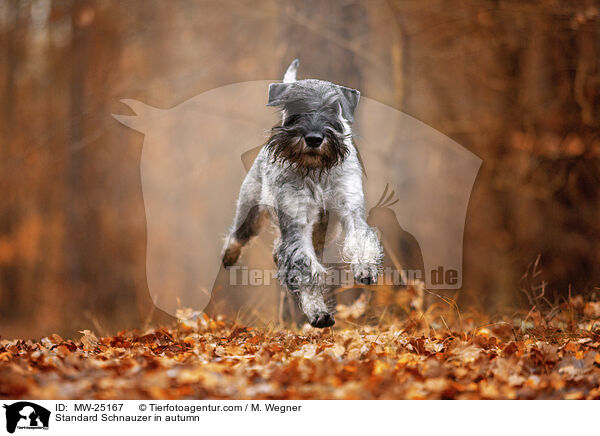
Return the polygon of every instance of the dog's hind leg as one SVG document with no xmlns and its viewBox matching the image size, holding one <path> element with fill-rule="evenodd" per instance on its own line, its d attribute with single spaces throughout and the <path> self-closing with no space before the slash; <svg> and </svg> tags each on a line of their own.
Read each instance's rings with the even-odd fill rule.
<svg viewBox="0 0 600 436">
<path fill-rule="evenodd" d="M 282 287 L 280 292 L 279 321 L 281 325 L 288 325 L 292 327 L 301 327 L 308 322 L 308 318 L 300 309 L 299 293 L 293 293 L 289 292 Z"/>
<path fill-rule="evenodd" d="M 318 220 L 315 224 L 313 228 L 313 235 L 312 235 L 314 250 L 317 257 L 321 262 L 323 259 L 323 254 L 325 246 L 325 242 L 329 220 L 329 213 L 326 211 L 321 211 Z"/>
<path fill-rule="evenodd" d="M 242 248 L 248 243 L 251 238 L 257 235 L 264 224 L 268 219 L 268 214 L 265 208 L 259 204 L 260 200 L 261 184 L 254 176 L 254 166 L 247 176 L 242 185 L 234 219 L 223 250 L 222 261 L 225 267 L 231 266 L 236 263 L 240 256 Z"/>
<path fill-rule="evenodd" d="M 327 306 L 325 299 L 327 287 L 324 282 L 326 270 L 319 261 L 313 245 L 313 230 L 319 219 L 318 210 L 302 199 L 300 193 L 293 191 L 293 195 L 298 202 L 298 209 L 291 215 L 284 213 L 294 209 L 288 205 L 292 202 L 280 201 L 277 211 L 281 236 L 275 246 L 275 251 L 274 255 L 277 262 L 278 278 L 282 284 L 293 294 L 312 326 L 321 328 L 333 325 L 335 321 L 331 312 Z"/>
</svg>

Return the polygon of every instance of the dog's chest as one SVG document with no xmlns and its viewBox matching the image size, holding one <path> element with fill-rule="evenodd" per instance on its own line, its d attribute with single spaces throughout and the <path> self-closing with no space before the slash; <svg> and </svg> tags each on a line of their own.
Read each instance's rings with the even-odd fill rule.
<svg viewBox="0 0 600 436">
<path fill-rule="evenodd" d="M 323 180 L 314 180 L 310 178 L 306 178 L 303 183 L 304 187 L 304 192 L 306 197 L 312 205 L 319 209 L 324 210 L 326 209 L 327 197 L 329 189 L 328 182 Z"/>
</svg>

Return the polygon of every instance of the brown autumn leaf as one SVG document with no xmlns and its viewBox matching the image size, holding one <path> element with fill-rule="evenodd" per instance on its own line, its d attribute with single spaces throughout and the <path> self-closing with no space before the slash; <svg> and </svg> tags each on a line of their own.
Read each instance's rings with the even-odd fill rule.
<svg viewBox="0 0 600 436">
<path fill-rule="evenodd" d="M 356 320 L 360 318 L 366 311 L 368 307 L 369 299 L 367 293 L 363 293 L 350 305 L 338 304 L 336 308 L 337 312 L 336 317 L 342 320 Z"/>
<path fill-rule="evenodd" d="M 99 345 L 99 343 L 98 339 L 95 335 L 94 333 L 89 330 L 83 330 L 78 332 L 83 334 L 82 338 L 79 340 L 82 342 L 83 348 L 84 350 L 89 351 L 95 350 Z"/>
</svg>

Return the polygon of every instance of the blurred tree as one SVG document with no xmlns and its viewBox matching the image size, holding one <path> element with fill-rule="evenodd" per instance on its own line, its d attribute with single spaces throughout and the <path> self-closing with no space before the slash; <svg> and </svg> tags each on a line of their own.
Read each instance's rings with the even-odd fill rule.
<svg viewBox="0 0 600 436">
<path fill-rule="evenodd" d="M 358 89 L 365 95 L 409 113 L 459 142 L 485 160 L 470 203 L 465 239 L 465 291 L 490 308 L 518 302 L 519 279 L 539 253 L 550 293 L 588 292 L 600 283 L 600 192 L 600 70 L 600 1 L 584 0 L 574 3 L 551 1 L 484 0 L 479 2 L 431 0 L 417 1 L 382 0 L 288 1 L 110 1 L 6 0 L 0 3 L 0 266 L 0 334 L 4 336 L 41 335 L 50 331 L 71 332 L 93 325 L 96 330 L 110 330 L 168 318 L 152 307 L 145 280 L 145 221 L 139 174 L 141 136 L 119 125 L 109 114 L 125 110 L 118 99 L 134 98 L 158 107 L 169 107 L 209 89 L 240 81 L 277 78 L 294 57 L 302 58 L 300 77 L 320 77 Z"/>
</svg>

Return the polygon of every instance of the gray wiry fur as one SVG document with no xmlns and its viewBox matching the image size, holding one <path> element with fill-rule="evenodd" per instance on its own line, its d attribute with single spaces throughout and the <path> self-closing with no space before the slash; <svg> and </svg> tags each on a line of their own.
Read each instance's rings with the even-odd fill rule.
<svg viewBox="0 0 600 436">
<path fill-rule="evenodd" d="M 334 324 L 333 313 L 326 303 L 327 288 L 324 283 L 325 268 L 319 261 L 329 214 L 337 214 L 345 235 L 342 251 L 343 260 L 349 263 L 356 280 L 363 283 L 376 283 L 383 254 L 382 248 L 376 233 L 366 222 L 361 166 L 356 149 L 351 139 L 351 123 L 359 95 L 358 91 L 336 85 L 329 82 L 313 79 L 296 81 L 297 59 L 287 69 L 283 83 L 271 84 L 269 91 L 269 105 L 282 107 L 282 125 L 274 127 L 270 140 L 260 152 L 241 186 L 235 217 L 224 247 L 223 264 L 228 267 L 238 260 L 243 246 L 258 233 L 263 224 L 270 219 L 279 232 L 274 249 L 274 258 L 277 265 L 279 280 L 288 290 L 297 294 L 298 300 L 311 325 L 318 327 L 326 327 Z"/>
</svg>

